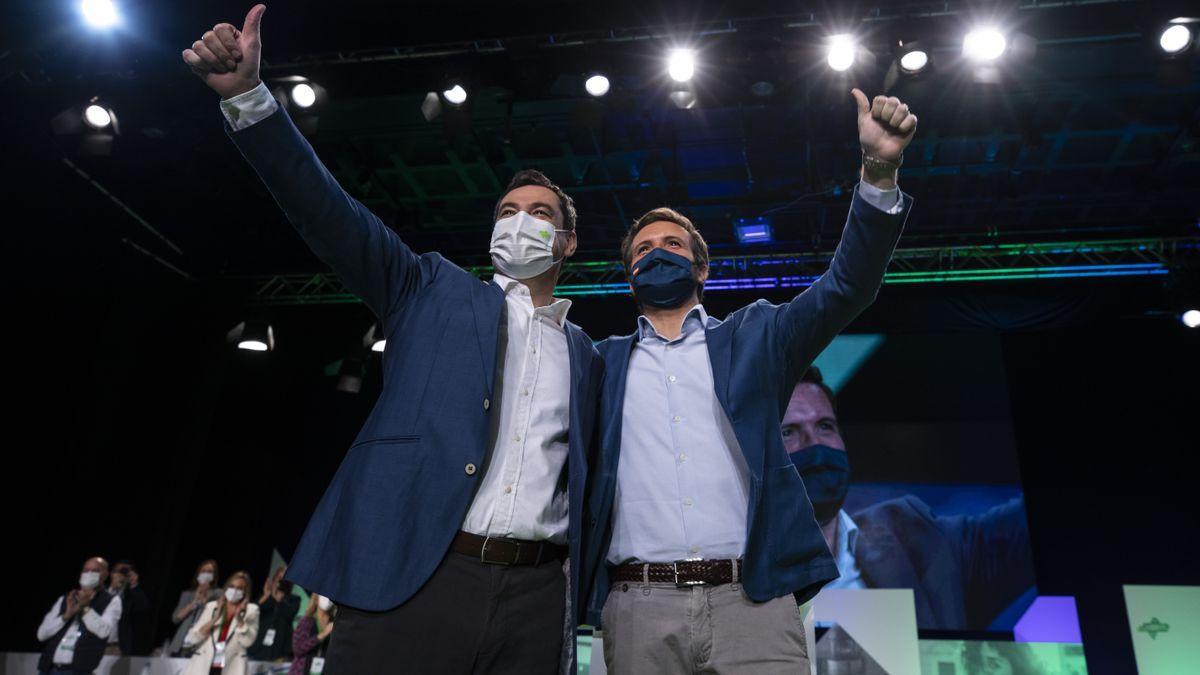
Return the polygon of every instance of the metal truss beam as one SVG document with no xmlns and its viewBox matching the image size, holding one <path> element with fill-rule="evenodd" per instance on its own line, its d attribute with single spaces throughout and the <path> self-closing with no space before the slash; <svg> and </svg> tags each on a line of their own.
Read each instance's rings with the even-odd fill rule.
<svg viewBox="0 0 1200 675">
<path fill-rule="evenodd" d="M 897 249 L 884 281 L 890 285 L 1014 281 L 1049 281 L 1073 278 L 1147 277 L 1167 275 L 1173 267 L 1200 264 L 1200 236 L 1186 237 L 973 245 Z M 828 267 L 833 251 L 794 252 L 713 257 L 706 292 L 800 288 L 810 286 Z M 249 304 L 265 306 L 284 306 L 359 303 L 332 272 L 262 276 L 250 279 L 253 289 Z M 568 296 L 623 294 L 629 292 L 620 261 L 603 261 L 566 264 L 555 295 Z M 470 272 L 485 279 L 491 275 L 491 266 L 468 267 Z"/>
</svg>

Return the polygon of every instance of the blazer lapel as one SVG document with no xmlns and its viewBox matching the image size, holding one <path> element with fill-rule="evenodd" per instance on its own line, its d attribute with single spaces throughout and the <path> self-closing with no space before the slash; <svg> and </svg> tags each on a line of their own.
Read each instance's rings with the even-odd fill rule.
<svg viewBox="0 0 1200 675">
<path fill-rule="evenodd" d="M 615 476 L 620 447 L 624 401 L 630 356 L 637 334 L 626 336 L 609 338 L 606 353 L 604 392 L 602 446 L 610 456 L 601 458 L 606 471 Z"/>
<path fill-rule="evenodd" d="M 718 400 L 732 423 L 734 419 L 730 408 L 728 396 L 731 366 L 733 323 L 728 321 L 716 326 L 705 328 L 707 347 L 713 374 L 714 387 Z"/>
<path fill-rule="evenodd" d="M 493 281 L 477 283 L 471 282 L 471 299 L 486 388 L 490 396 L 495 396 L 493 391 L 498 345 L 498 329 L 505 298 L 503 290 Z"/>
</svg>

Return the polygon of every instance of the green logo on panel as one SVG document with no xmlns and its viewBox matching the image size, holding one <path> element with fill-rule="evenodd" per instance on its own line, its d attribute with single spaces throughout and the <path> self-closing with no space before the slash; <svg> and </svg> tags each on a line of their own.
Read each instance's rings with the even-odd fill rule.
<svg viewBox="0 0 1200 675">
<path fill-rule="evenodd" d="M 539 235 L 544 239 L 549 239 L 550 237 L 550 232 L 544 229 L 539 231 Z"/>
<path fill-rule="evenodd" d="M 1153 617 L 1150 622 L 1142 624 L 1138 629 L 1139 632 L 1147 633 L 1152 639 L 1156 639 L 1157 634 L 1169 632 L 1170 628 L 1169 624 L 1161 622 L 1155 617 Z"/>
</svg>

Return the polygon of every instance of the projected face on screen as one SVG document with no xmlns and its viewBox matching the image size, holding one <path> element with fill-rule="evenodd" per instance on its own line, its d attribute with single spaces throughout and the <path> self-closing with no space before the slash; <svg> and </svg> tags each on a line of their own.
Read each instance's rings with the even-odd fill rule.
<svg viewBox="0 0 1200 675">
<path fill-rule="evenodd" d="M 780 427 L 784 442 L 805 482 L 813 508 L 841 574 L 829 588 L 912 588 L 919 628 L 955 630 L 1011 629 L 1032 597 L 1034 581 L 1028 533 L 999 342 L 990 336 L 929 335 L 875 336 L 849 335 L 837 338 L 793 390 Z"/>
<path fill-rule="evenodd" d="M 818 444 L 842 450 L 846 449 L 840 430 L 832 401 L 818 384 L 802 381 L 794 390 L 782 423 L 782 433 L 786 450 L 790 453 Z"/>
</svg>

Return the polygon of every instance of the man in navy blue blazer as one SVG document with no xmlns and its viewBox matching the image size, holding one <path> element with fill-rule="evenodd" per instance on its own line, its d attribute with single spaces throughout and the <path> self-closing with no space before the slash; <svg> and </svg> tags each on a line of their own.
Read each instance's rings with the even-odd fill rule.
<svg viewBox="0 0 1200 675">
<path fill-rule="evenodd" d="M 565 319 L 571 301 L 552 297 L 561 263 L 576 251 L 576 214 L 571 198 L 537 171 L 518 172 L 496 206 L 490 253 L 498 273 L 484 282 L 434 253 L 416 254 L 390 229 L 340 187 L 259 78 L 260 28 L 264 5 L 252 8 L 242 29 L 220 23 L 183 53 L 184 61 L 220 96 L 229 134 L 308 245 L 378 317 L 386 337 L 383 392 L 316 509 L 288 567 L 288 580 L 333 599 L 340 608 L 325 673 L 553 673 L 573 668 L 574 625 L 582 605 L 578 597 L 583 503 L 587 472 L 584 441 L 590 437 L 603 365 L 589 337 Z"/>
<path fill-rule="evenodd" d="M 912 588 L 919 629 L 958 630 L 987 627 L 1035 584 L 1023 495 L 975 514 L 939 515 L 914 494 L 886 500 L 851 514 L 842 509 L 850 484 L 850 461 L 840 429 L 837 398 L 816 366 L 811 366 L 796 385 L 781 423 L 784 443 L 803 480 L 817 520 L 839 570 L 839 577 L 828 588 Z"/>
<path fill-rule="evenodd" d="M 895 185 L 902 154 L 915 132 L 917 119 L 899 99 L 880 96 L 871 101 L 855 88 L 863 166 L 843 234 L 829 270 L 795 299 L 779 306 L 759 300 L 721 320 L 709 316 L 700 303 L 710 261 L 705 240 L 686 217 L 668 208 L 655 209 L 636 221 L 623 240 L 622 255 L 640 311 L 636 334 L 609 338 L 598 346 L 606 364 L 598 431 L 598 452 L 593 464 L 583 562 L 589 586 L 589 622 L 602 628 L 607 669 L 614 674 L 807 673 L 809 664 L 799 606 L 839 573 L 815 518 L 802 481 L 783 444 L 779 423 L 796 382 L 823 348 L 875 298 L 912 203 Z"/>
</svg>

